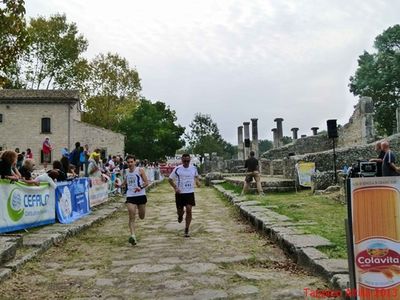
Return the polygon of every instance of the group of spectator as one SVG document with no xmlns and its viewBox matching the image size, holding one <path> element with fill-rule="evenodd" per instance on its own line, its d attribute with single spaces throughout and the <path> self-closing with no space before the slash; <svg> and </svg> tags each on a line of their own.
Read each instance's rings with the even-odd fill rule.
<svg viewBox="0 0 400 300">
<path fill-rule="evenodd" d="M 104 181 L 116 182 L 116 190 L 120 188 L 128 166 L 125 159 L 120 155 L 115 155 L 101 158 L 101 150 L 97 148 L 91 153 L 88 145 L 81 146 L 80 142 L 75 142 L 75 148 L 70 152 L 65 148 L 61 151 L 61 155 L 60 159 L 51 161 L 51 155 L 53 148 L 48 137 L 43 142 L 42 150 L 43 154 L 43 164 L 44 170 L 36 170 L 34 175 L 35 163 L 31 149 L 28 148 L 25 152 L 20 153 L 19 149 L 11 150 L 0 152 L 0 177 L 3 179 L 18 180 L 30 184 L 38 185 L 40 181 L 44 181 L 42 175 L 47 174 L 49 178 L 54 181 L 63 181 L 72 179 L 81 176 L 93 178 L 99 178 Z M 150 180 L 155 180 L 159 179 L 159 172 L 154 171 L 158 165 L 157 163 L 151 163 L 146 160 L 141 161 L 137 160 L 138 165 L 145 168 Z M 47 169 L 49 164 L 51 164 L 51 168 Z"/>
</svg>

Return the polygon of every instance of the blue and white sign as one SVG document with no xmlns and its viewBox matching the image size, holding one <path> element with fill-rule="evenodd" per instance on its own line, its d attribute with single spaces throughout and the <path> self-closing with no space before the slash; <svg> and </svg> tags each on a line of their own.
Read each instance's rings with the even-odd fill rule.
<svg viewBox="0 0 400 300">
<path fill-rule="evenodd" d="M 10 180 L 0 180 L 0 233 L 15 231 L 27 228 L 50 224 L 55 222 L 55 197 L 54 190 L 46 183 L 42 183 L 38 186 L 26 184 L 22 182 L 18 182 L 10 183 Z"/>
<path fill-rule="evenodd" d="M 90 213 L 89 200 L 88 178 L 80 178 L 72 181 L 62 182 L 57 182 L 56 195 L 56 207 L 57 217 L 60 223 L 70 223 L 76 220 L 89 213 Z"/>
</svg>

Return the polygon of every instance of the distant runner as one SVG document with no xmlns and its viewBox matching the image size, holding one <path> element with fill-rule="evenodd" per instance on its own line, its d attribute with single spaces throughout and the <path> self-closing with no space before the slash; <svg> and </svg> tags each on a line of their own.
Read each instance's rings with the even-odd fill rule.
<svg viewBox="0 0 400 300">
<path fill-rule="evenodd" d="M 128 211 L 129 217 L 129 227 L 131 235 L 128 240 L 132 245 L 136 245 L 137 239 L 135 233 L 135 220 L 137 210 L 140 219 L 145 219 L 145 210 L 147 199 L 145 189 L 149 184 L 147 177 L 143 168 L 136 167 L 136 160 L 134 156 L 129 155 L 126 159 L 128 166 L 127 174 L 125 179 L 123 185 L 127 187 L 126 198 L 126 203 Z"/>
<path fill-rule="evenodd" d="M 183 154 L 181 158 L 182 164 L 175 167 L 169 177 L 169 181 L 170 185 L 174 188 L 175 194 L 176 205 L 178 217 L 178 222 L 181 223 L 183 219 L 183 214 L 186 212 L 184 237 L 190 237 L 189 233 L 189 229 L 192 218 L 192 207 L 195 206 L 194 185 L 195 183 L 197 187 L 200 187 L 200 182 L 198 172 L 196 166 L 190 166 L 190 161 L 191 159 L 189 154 Z"/>
</svg>

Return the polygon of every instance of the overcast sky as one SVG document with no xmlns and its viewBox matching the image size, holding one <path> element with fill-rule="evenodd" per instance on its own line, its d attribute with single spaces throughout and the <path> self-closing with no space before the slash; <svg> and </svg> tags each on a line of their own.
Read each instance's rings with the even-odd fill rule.
<svg viewBox="0 0 400 300">
<path fill-rule="evenodd" d="M 141 78 L 142 95 L 151 100 L 161 100 L 176 111 L 179 124 L 187 127 L 196 112 L 209 114 L 217 124 L 223 137 L 232 144 L 237 145 L 237 127 L 251 118 L 259 118 L 259 139 L 272 139 L 271 129 L 275 127 L 274 118 L 282 117 L 284 135 L 291 136 L 290 128 L 300 127 L 299 134 L 311 134 L 310 128 L 316 126 L 326 131 L 326 119 L 336 119 L 342 125 L 348 122 L 357 100 L 348 90 L 349 77 L 354 74 L 357 67 L 357 58 L 364 50 L 371 51 L 375 37 L 389 27 L 400 22 L 400 1 L 396 0 L 235 0 L 112 0 L 26 0 L 27 16 L 34 17 L 40 15 L 47 16 L 57 13 L 65 13 L 69 22 L 75 22 L 79 30 L 89 41 L 89 47 L 85 56 L 92 58 L 99 53 L 113 52 L 125 57 L 138 71 Z"/>
</svg>

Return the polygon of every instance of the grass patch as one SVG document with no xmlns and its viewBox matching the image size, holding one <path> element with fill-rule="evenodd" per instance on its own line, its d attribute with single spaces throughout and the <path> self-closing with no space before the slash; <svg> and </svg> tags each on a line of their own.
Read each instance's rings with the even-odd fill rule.
<svg viewBox="0 0 400 300">
<path fill-rule="evenodd" d="M 269 193 L 263 197 L 247 195 L 248 198 L 259 201 L 264 205 L 272 205 L 277 207 L 272 209 L 280 214 L 290 217 L 295 222 L 314 222 L 315 225 L 300 226 L 304 233 L 316 234 L 326 238 L 334 244 L 334 247 L 323 247 L 319 249 L 331 258 L 347 258 L 347 253 L 346 236 L 344 223 L 344 219 L 347 218 L 347 210 L 346 206 L 326 197 L 313 195 L 308 189 L 300 192 L 275 193 Z M 223 183 L 224 188 L 230 190 L 240 193 L 241 189 L 229 183 Z"/>
<path fill-rule="evenodd" d="M 221 182 L 221 185 L 224 189 L 229 190 L 231 190 L 238 194 L 240 194 L 242 190 L 242 188 L 240 187 L 227 182 L 223 182 L 222 184 Z"/>
</svg>

